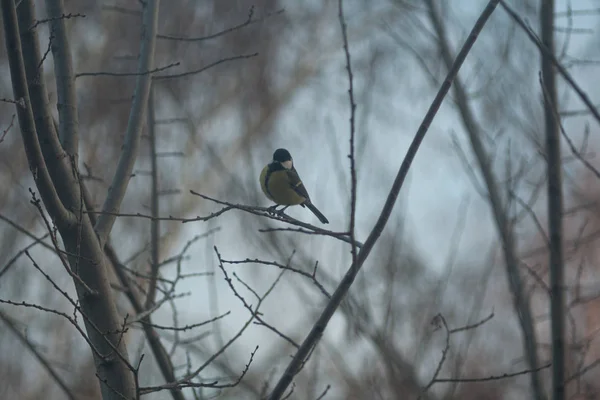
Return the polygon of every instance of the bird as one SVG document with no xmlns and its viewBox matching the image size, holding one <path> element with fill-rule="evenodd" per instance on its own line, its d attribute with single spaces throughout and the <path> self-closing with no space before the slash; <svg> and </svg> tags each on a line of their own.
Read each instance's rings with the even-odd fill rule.
<svg viewBox="0 0 600 400">
<path fill-rule="evenodd" d="M 310 197 L 294 166 L 293 160 L 289 151 L 283 148 L 275 149 L 272 161 L 263 168 L 259 178 L 262 190 L 265 195 L 277 205 L 270 207 L 274 212 L 279 204 L 285 207 L 277 212 L 281 213 L 288 207 L 292 205 L 300 205 L 307 208 L 315 214 L 322 224 L 329 224 L 328 219 L 317 209 L 311 201 Z"/>
</svg>

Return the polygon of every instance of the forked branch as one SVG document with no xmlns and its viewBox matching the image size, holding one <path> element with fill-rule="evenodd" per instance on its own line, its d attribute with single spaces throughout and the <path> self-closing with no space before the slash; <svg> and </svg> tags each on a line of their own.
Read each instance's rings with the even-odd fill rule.
<svg viewBox="0 0 600 400">
<path fill-rule="evenodd" d="M 118 212 L 126 191 L 137 156 L 150 88 L 152 78 L 150 74 L 142 74 L 137 76 L 132 107 L 129 116 L 123 148 L 111 186 L 102 208 L 105 213 L 99 216 L 95 229 L 102 248 L 108 237 L 116 218 L 112 213 Z M 142 24 L 143 38 L 141 44 L 138 72 L 148 71 L 153 68 L 154 64 L 155 47 L 158 16 L 159 0 L 148 0 L 144 3 L 143 26 Z"/>
</svg>

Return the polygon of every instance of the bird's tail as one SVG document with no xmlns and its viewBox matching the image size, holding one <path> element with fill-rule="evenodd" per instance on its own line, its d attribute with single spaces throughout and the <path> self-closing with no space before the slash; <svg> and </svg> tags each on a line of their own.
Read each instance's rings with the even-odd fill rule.
<svg viewBox="0 0 600 400">
<path fill-rule="evenodd" d="M 329 222 L 327 218 L 309 201 L 307 201 L 303 204 L 305 205 L 317 216 L 321 223 L 326 224 L 330 223 Z"/>
</svg>

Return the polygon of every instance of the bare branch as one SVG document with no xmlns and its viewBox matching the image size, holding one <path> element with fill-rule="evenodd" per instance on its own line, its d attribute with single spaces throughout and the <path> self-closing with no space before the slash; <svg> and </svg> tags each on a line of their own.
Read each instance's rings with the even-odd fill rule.
<svg viewBox="0 0 600 400">
<path fill-rule="evenodd" d="M 249 10 L 248 16 L 245 22 L 212 34 L 206 36 L 196 37 L 185 37 L 173 35 L 159 34 L 157 36 L 158 39 L 174 41 L 189 42 L 200 42 L 212 39 L 214 39 L 256 23 L 261 22 L 270 17 L 282 14 L 284 12 L 284 8 L 274 12 L 268 13 L 261 17 L 253 19 L 254 11 L 254 6 L 251 6 Z"/>
<path fill-rule="evenodd" d="M 317 400 L 319 400 L 324 399 L 331 387 L 331 385 L 327 385 L 325 389 L 316 399 Z"/>
<path fill-rule="evenodd" d="M 228 62 L 232 61 L 252 58 L 258 56 L 258 53 L 251 53 L 253 54 L 235 56 L 229 57 L 224 58 L 202 67 L 198 69 L 193 70 L 175 74 L 167 75 L 162 75 L 154 77 L 153 79 L 158 81 L 161 80 L 180 78 L 193 75 L 198 74 L 218 65 Z"/>
<path fill-rule="evenodd" d="M 37 21 L 32 28 L 44 22 L 49 22 L 54 38 L 51 42 L 51 48 L 53 53 L 55 77 L 57 86 L 57 106 L 59 117 L 59 136 L 61 144 L 68 155 L 72 157 L 76 165 L 78 160 L 79 139 L 78 130 L 78 117 L 75 93 L 75 86 L 71 56 L 70 43 L 67 33 L 65 23 L 65 19 L 77 16 L 84 16 L 80 14 L 65 14 L 63 0 L 46 0 L 46 7 L 49 17 L 45 20 Z"/>
<path fill-rule="evenodd" d="M 14 95 L 15 99 L 22 99 L 24 107 L 17 107 L 17 113 L 22 137 L 30 168 L 45 205 L 49 211 L 59 222 L 64 223 L 74 222 L 76 218 L 74 214 L 65 208 L 52 181 L 51 175 L 47 167 L 37 134 L 32 105 L 34 96 L 30 97 L 26 74 L 24 57 L 21 47 L 21 41 L 14 1 L 2 1 L 2 7 L 4 34 L 9 56 L 9 62 Z M 28 32 L 22 36 L 27 40 L 34 41 L 32 32 Z M 28 4 L 21 4 L 22 9 L 27 8 Z M 39 129 L 44 129 L 40 123 Z"/>
<path fill-rule="evenodd" d="M 548 183 L 548 222 L 549 244 L 550 296 L 552 351 L 552 399 L 557 400 L 564 400 L 566 395 L 565 380 L 566 376 L 565 367 L 565 308 L 563 249 L 563 220 L 562 171 L 559 124 L 555 114 L 558 109 L 558 102 L 555 70 L 551 58 L 554 53 L 554 16 L 555 4 L 554 0 L 541 1 L 540 12 L 542 43 L 544 47 L 541 52 L 542 86 L 544 103 L 547 167 Z"/>
<path fill-rule="evenodd" d="M 82 18 L 86 18 L 86 15 L 80 13 L 56 14 L 52 15 L 52 10 L 51 12 L 47 4 L 48 13 L 51 17 L 44 19 L 40 20 L 36 20 L 34 24 L 29 28 L 31 30 L 42 24 L 50 22 L 52 23 L 57 21 L 62 20 L 80 17 Z M 60 4 L 61 10 L 64 9 L 64 5 Z M 56 3 L 57 7 L 59 5 L 57 1 Z M 53 29 L 55 28 L 50 28 Z"/>
<path fill-rule="evenodd" d="M 11 121 L 8 127 L 2 131 L 2 133 L 0 136 L 0 143 L 2 143 L 4 141 L 7 134 L 14 124 L 16 114 L 13 114 L 11 118 Z"/>
<path fill-rule="evenodd" d="M 310 279 L 314 284 L 321 292 L 325 297 L 330 298 L 331 296 L 321 283 L 316 279 L 317 263 L 316 263 L 312 273 L 309 273 L 300 269 L 292 267 L 287 263 L 286 265 L 273 261 L 268 261 L 256 259 L 234 260 L 229 260 L 221 259 L 220 261 L 223 263 L 235 265 L 236 264 L 255 264 L 273 266 L 283 270 L 288 270 L 292 272 Z"/>
<path fill-rule="evenodd" d="M 442 314 L 437 314 L 432 321 L 432 325 L 443 325 L 445 333 L 445 342 L 444 347 L 442 350 L 442 355 L 434 373 L 428 385 L 424 387 L 422 392 L 418 399 L 420 400 L 423 394 L 431 388 L 437 381 L 437 377 L 439 374 L 447 357 L 448 352 L 450 348 L 450 339 L 451 333 L 449 329 L 445 319 Z"/>
<path fill-rule="evenodd" d="M 258 322 L 255 323 L 266 327 L 275 333 L 297 349 L 300 346 L 292 339 L 273 326 L 264 321 L 257 309 L 253 310 L 251 305 L 245 299 L 237 290 L 233 284 L 232 280 L 228 275 L 226 270 L 224 267 L 224 262 L 219 253 L 217 252 L 219 267 L 224 274 L 225 280 L 233 293 L 242 303 L 243 305 Z M 258 295 L 258 293 L 242 280 L 241 280 L 234 271 L 233 276 L 244 286 L 256 297 L 259 304 L 270 291 L 263 296 Z M 286 270 L 282 269 L 275 282 L 275 285 L 280 279 Z M 293 255 L 288 259 L 288 266 Z"/>
<path fill-rule="evenodd" d="M 26 108 L 26 104 L 25 103 L 24 98 L 19 99 L 17 100 L 5 98 L 0 98 L 0 102 L 8 103 L 10 104 L 14 104 L 20 107 L 25 108 Z"/>
<path fill-rule="evenodd" d="M 155 119 L 154 96 L 154 88 L 151 83 L 148 102 L 147 119 L 147 129 L 150 143 L 151 181 L 150 201 L 151 203 L 151 214 L 154 218 L 150 221 L 151 227 L 150 250 L 150 276 L 146 301 L 146 308 L 150 308 L 154 302 L 156 294 L 156 287 L 158 274 L 160 251 L 160 220 L 156 219 L 159 213 L 159 199 L 157 154 L 156 143 L 156 135 L 154 119 Z"/>
<path fill-rule="evenodd" d="M 194 329 L 208 324 L 216 321 L 223 318 L 231 313 L 230 311 L 225 313 L 211 319 L 195 324 L 191 324 L 181 327 L 166 326 L 155 324 L 149 323 L 144 320 L 140 321 L 143 324 L 147 324 L 152 326 L 153 328 L 163 330 L 180 331 L 184 331 Z"/>
<path fill-rule="evenodd" d="M 351 63 L 351 59 L 349 49 L 346 23 L 343 10 L 343 0 L 338 0 L 338 15 L 341 28 L 345 57 L 349 86 L 348 92 L 349 96 L 350 118 L 350 152 L 349 156 L 350 162 L 351 188 L 351 203 L 350 212 L 349 233 L 351 244 L 352 263 L 356 263 L 357 247 L 355 243 L 355 224 L 356 214 L 357 192 L 357 182 L 355 162 L 355 116 L 356 106 L 354 98 L 354 94 L 353 77 Z"/>
<path fill-rule="evenodd" d="M 485 377 L 477 378 L 459 378 L 455 379 L 441 378 L 436 380 L 437 382 L 442 383 L 458 382 L 463 383 L 467 382 L 478 383 L 490 381 L 501 380 L 515 377 L 525 375 L 529 375 L 543 370 L 548 368 L 553 364 L 549 363 L 539 367 L 535 370 L 527 369 L 511 373 L 506 373 L 499 375 L 493 375 Z"/>
<path fill-rule="evenodd" d="M 295 219 L 283 213 L 273 214 L 270 208 L 248 206 L 239 204 L 235 204 L 215 199 L 197 192 L 190 190 L 191 194 L 198 196 L 224 206 L 221 210 L 213 213 L 206 217 L 199 217 L 181 221 L 185 223 L 200 220 L 207 220 L 218 216 L 229 210 L 236 209 L 244 211 L 255 215 L 264 216 L 274 220 L 284 222 L 304 228 L 312 231 L 311 233 L 333 237 L 340 240 L 348 243 L 352 243 L 347 232 L 335 232 L 323 229 Z M 363 247 L 362 243 L 355 241 L 355 245 L 358 247 Z M 260 232 L 267 232 L 272 229 L 261 229 Z M 308 232 L 297 230 L 293 230 L 291 231 L 307 233 Z"/>
<path fill-rule="evenodd" d="M 123 148 L 112 183 L 102 209 L 106 212 L 118 212 L 130 179 L 137 156 L 151 82 L 151 77 L 148 73 L 137 76 L 133 102 L 130 113 Z M 146 0 L 144 7 L 143 38 L 141 42 L 140 57 L 138 67 L 138 72 L 148 71 L 153 68 L 154 62 L 156 35 L 158 16 L 159 0 Z M 100 214 L 95 229 L 103 248 L 115 221 L 115 216 L 111 214 Z"/>
<path fill-rule="evenodd" d="M 113 72 L 105 71 L 91 72 L 87 72 L 79 73 L 74 76 L 77 78 L 84 77 L 107 76 L 113 77 L 142 76 L 151 75 L 180 65 L 180 62 L 176 62 L 163 66 L 152 69 L 138 70 L 138 72 Z M 131 100 L 128 97 L 127 101 Z"/>
</svg>

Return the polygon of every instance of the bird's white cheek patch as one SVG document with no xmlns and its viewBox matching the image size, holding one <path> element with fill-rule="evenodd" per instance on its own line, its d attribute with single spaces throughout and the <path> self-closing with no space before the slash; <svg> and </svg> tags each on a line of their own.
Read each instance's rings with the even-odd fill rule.
<svg viewBox="0 0 600 400">
<path fill-rule="evenodd" d="M 284 168 L 288 169 L 288 170 L 292 168 L 293 164 L 292 160 L 287 160 L 289 161 L 285 161 L 280 164 L 282 164 Z"/>
</svg>

